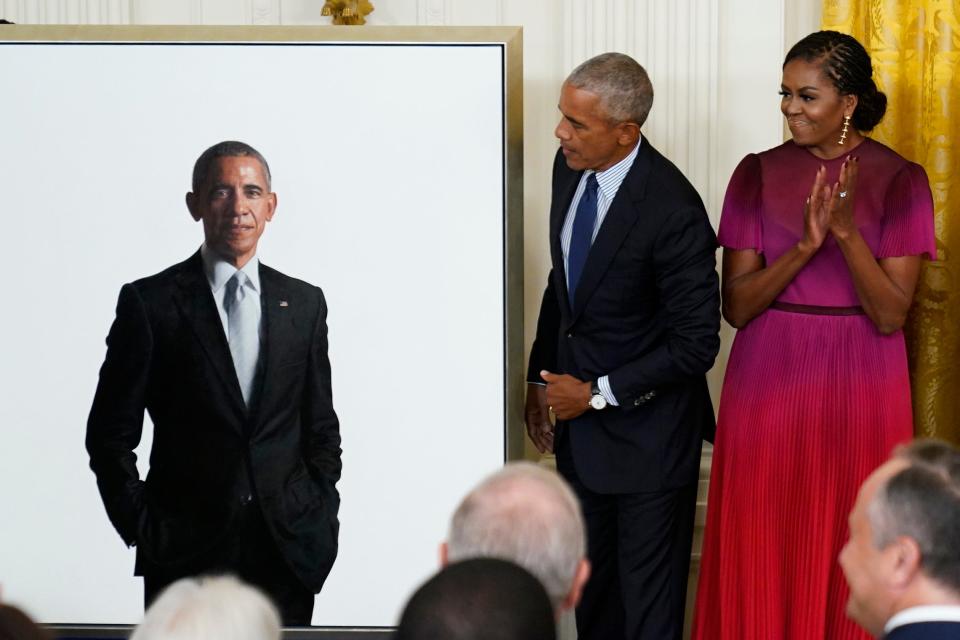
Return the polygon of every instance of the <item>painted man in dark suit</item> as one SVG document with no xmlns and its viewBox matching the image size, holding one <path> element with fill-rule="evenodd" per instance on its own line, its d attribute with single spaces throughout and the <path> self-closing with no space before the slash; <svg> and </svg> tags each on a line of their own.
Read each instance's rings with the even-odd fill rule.
<svg viewBox="0 0 960 640">
<path fill-rule="evenodd" d="M 559 104 L 562 117 L 555 131 L 561 146 L 554 163 L 550 232 L 552 266 L 542 304 L 529 366 L 526 417 L 529 436 L 541 452 L 556 449 L 558 469 L 577 491 L 588 527 L 588 556 L 594 570 L 576 612 L 580 640 L 648 639 L 665 640 L 681 637 L 702 439 L 714 429 L 714 418 L 705 378 L 719 349 L 719 299 L 715 260 L 716 239 L 699 196 L 679 170 L 653 148 L 640 131 L 652 104 L 653 90 L 644 68 L 624 54 L 603 54 L 580 65 L 563 84 Z M 556 415 L 556 433 L 547 412 Z"/>
<path fill-rule="evenodd" d="M 849 518 L 850 538 L 838 557 L 850 589 L 847 615 L 875 636 L 892 640 L 956 640 L 960 637 L 960 452 L 954 447 L 934 440 L 920 440 L 898 450 L 863 483 Z"/>
<path fill-rule="evenodd" d="M 277 205 L 267 162 L 256 150 L 244 143 L 228 141 L 213 146 L 199 157 L 193 171 L 193 190 L 185 196 L 190 214 L 203 225 L 205 240 L 200 250 L 184 262 L 122 287 L 88 424 L 86 444 L 108 516 L 126 544 L 137 546 L 136 574 L 143 576 L 147 605 L 168 584 L 184 576 L 228 571 L 263 589 L 276 602 L 286 625 L 309 625 L 315 598 L 332 566 L 337 551 L 339 495 L 335 487 L 341 470 L 339 424 L 332 405 L 325 302 L 321 289 L 282 274 L 258 262 L 257 243 Z M 140 440 L 145 409 L 155 424 L 149 472 L 144 483 L 138 475 L 134 450 Z"/>
</svg>

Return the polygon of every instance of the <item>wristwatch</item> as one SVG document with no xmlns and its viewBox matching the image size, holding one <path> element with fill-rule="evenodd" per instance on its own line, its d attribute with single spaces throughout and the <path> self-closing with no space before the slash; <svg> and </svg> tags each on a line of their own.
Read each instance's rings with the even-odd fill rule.
<svg viewBox="0 0 960 640">
<path fill-rule="evenodd" d="M 589 403 L 592 408 L 596 410 L 602 410 L 607 406 L 607 402 L 605 398 L 602 394 L 596 381 L 591 382 L 591 397 Z"/>
</svg>

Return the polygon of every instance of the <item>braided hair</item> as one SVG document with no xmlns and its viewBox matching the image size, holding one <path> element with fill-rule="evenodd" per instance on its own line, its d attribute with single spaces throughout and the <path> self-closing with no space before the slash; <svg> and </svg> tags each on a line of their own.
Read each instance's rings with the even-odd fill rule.
<svg viewBox="0 0 960 640">
<path fill-rule="evenodd" d="M 834 31 L 818 31 L 807 36 L 795 44 L 786 55 L 783 66 L 797 58 L 813 63 L 818 61 L 822 70 L 841 95 L 857 95 L 858 103 L 852 116 L 852 123 L 857 130 L 870 131 L 881 121 L 886 111 L 887 99 L 886 95 L 878 89 L 872 78 L 872 63 L 869 55 L 861 44 L 852 36 Z"/>
</svg>

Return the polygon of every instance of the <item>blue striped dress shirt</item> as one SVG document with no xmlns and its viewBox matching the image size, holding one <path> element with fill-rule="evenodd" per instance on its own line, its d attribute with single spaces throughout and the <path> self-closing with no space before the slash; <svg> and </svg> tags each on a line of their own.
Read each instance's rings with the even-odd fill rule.
<svg viewBox="0 0 960 640">
<path fill-rule="evenodd" d="M 597 214 L 591 242 L 594 241 L 612 202 L 636 157 L 642 141 L 642 136 L 634 148 L 625 158 L 614 165 L 603 171 L 588 170 L 583 173 L 567 213 L 560 235 L 565 274 L 569 271 L 568 263 L 573 224 L 579 202 L 586 187 L 586 183 L 590 174 L 595 173 L 598 185 L 598 191 Z M 619 404 L 609 384 L 608 376 L 604 375 L 597 380 L 597 384 L 602 394 L 608 403 L 615 406 Z"/>
</svg>

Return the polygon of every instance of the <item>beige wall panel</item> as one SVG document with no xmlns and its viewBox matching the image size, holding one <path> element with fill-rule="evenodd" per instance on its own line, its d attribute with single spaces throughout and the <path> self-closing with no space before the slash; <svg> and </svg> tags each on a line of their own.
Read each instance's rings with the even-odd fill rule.
<svg viewBox="0 0 960 640">
<path fill-rule="evenodd" d="M 204 4 L 203 0 L 131 0 L 132 22 L 136 24 L 202 24 Z M 229 4 L 222 1 L 210 0 L 211 3 L 222 4 Z"/>
<path fill-rule="evenodd" d="M 0 0 L 0 17 L 14 22 L 28 24 L 125 24 L 131 22 L 131 0 Z"/>
<path fill-rule="evenodd" d="M 454 2 L 447 0 L 448 7 L 446 24 L 453 25 L 496 25 L 503 24 L 500 20 L 504 2 L 500 0 L 475 0 L 471 2 Z"/>
<path fill-rule="evenodd" d="M 229 2 L 218 2 L 207 0 L 197 0 L 200 7 L 200 20 L 201 24 L 238 25 L 252 24 L 253 15 L 253 0 L 233 0 Z"/>
</svg>

